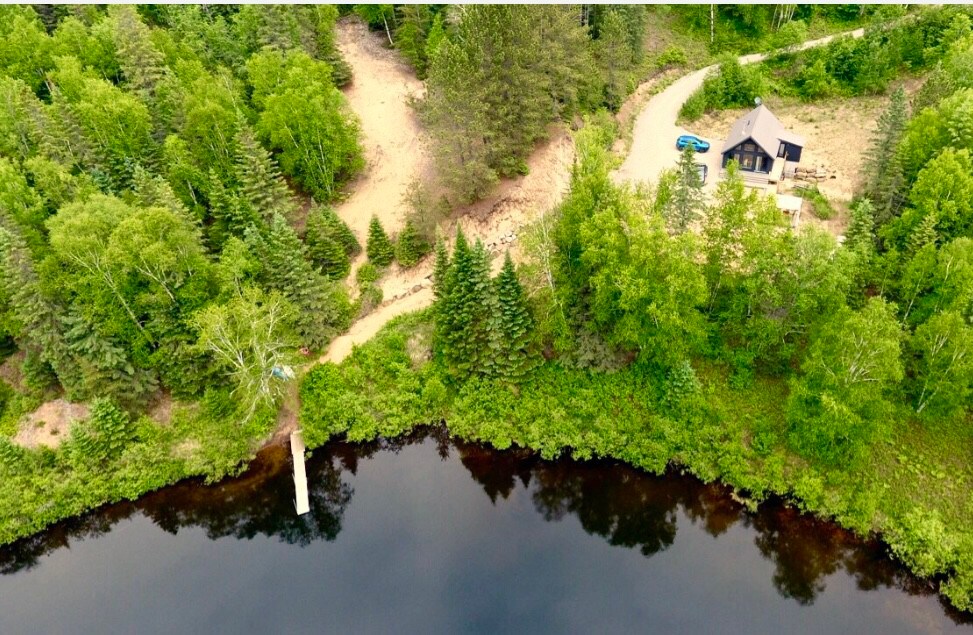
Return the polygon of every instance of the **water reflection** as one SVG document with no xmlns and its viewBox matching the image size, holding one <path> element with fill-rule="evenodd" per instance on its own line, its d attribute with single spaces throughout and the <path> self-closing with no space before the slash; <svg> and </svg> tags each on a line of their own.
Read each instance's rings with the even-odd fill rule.
<svg viewBox="0 0 973 635">
<path fill-rule="evenodd" d="M 363 444 L 334 443 L 316 453 L 307 465 L 312 513 L 299 517 L 294 514 L 290 456 L 282 447 L 265 451 L 244 476 L 211 486 L 192 481 L 148 495 L 136 502 L 113 505 L 58 525 L 45 532 L 0 549 L 0 573 L 8 575 L 40 565 L 45 555 L 79 540 L 103 535 L 118 523 L 140 513 L 171 534 L 190 527 L 202 528 L 209 538 L 250 539 L 263 534 L 286 543 L 305 546 L 315 541 L 333 541 L 342 529 L 342 520 L 354 493 L 349 483 L 362 461 L 384 452 L 398 452 L 406 446 L 424 443 L 435 448 L 444 462 L 458 459 L 494 505 L 499 506 L 518 491 L 526 493 L 537 512 L 548 522 L 576 519 L 588 534 L 598 536 L 613 546 L 635 549 L 647 557 L 665 550 L 674 543 L 681 518 L 687 519 L 715 538 L 738 525 L 753 532 L 757 550 L 774 565 L 773 583 L 780 595 L 808 606 L 825 590 L 828 576 L 843 571 L 863 590 L 891 587 L 913 595 L 934 595 L 934 586 L 916 579 L 890 560 L 878 542 L 861 540 L 831 524 L 814 520 L 778 503 L 765 504 L 757 514 L 750 514 L 732 498 L 726 488 L 675 474 L 658 478 L 609 461 L 575 462 L 570 460 L 544 461 L 524 451 L 497 452 L 484 447 L 450 440 L 444 429 L 437 428 L 394 440 Z M 967 623 L 969 616 L 946 609 L 953 621 Z"/>
</svg>

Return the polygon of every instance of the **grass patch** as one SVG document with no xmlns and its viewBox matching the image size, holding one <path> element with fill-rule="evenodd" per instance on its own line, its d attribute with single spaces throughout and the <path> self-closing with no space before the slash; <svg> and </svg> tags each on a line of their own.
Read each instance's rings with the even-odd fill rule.
<svg viewBox="0 0 973 635">
<path fill-rule="evenodd" d="M 828 220 L 833 218 L 837 215 L 837 211 L 832 204 L 824 194 L 820 192 L 816 186 L 805 187 L 797 188 L 803 198 L 810 203 L 812 212 L 816 217 L 822 220 Z"/>
</svg>

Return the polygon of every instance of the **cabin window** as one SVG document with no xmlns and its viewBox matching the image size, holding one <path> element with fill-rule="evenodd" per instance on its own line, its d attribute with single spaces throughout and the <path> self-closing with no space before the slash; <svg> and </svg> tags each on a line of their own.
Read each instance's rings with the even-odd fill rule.
<svg viewBox="0 0 973 635">
<path fill-rule="evenodd" d="M 744 144 L 743 149 L 743 150 L 748 152 L 752 152 L 756 150 L 755 145 L 751 143 Z"/>
<path fill-rule="evenodd" d="M 755 164 L 755 170 L 758 171 L 763 171 L 764 158 L 761 154 L 756 157 Z"/>
<path fill-rule="evenodd" d="M 786 155 L 786 144 L 783 142 L 781 142 L 779 148 L 778 155 L 776 156 L 781 157 L 785 157 Z"/>
<path fill-rule="evenodd" d="M 753 170 L 754 158 L 752 155 L 743 155 L 742 168 L 749 170 Z"/>
<path fill-rule="evenodd" d="M 732 157 L 734 161 L 735 161 L 739 164 L 741 160 L 741 157 L 739 153 L 734 153 Z"/>
</svg>

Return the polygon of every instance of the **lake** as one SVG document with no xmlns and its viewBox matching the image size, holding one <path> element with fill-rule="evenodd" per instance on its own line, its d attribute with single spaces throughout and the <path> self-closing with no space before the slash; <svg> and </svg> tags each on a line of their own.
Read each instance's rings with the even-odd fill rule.
<svg viewBox="0 0 973 635">
<path fill-rule="evenodd" d="M 330 443 L 307 462 L 312 513 L 295 516 L 289 454 L 283 447 L 266 450 L 243 476 L 212 486 L 188 482 L 74 519 L 0 550 L 0 633 L 540 633 L 932 633 L 970 631 L 969 616 L 948 609 L 931 584 L 916 579 L 890 559 L 878 541 L 862 541 L 832 525 L 802 515 L 778 502 L 768 502 L 752 515 L 725 488 L 675 473 L 658 478 L 613 462 L 544 461 L 527 452 L 495 450 L 450 440 L 443 429 L 430 429 L 402 439 L 368 444 Z"/>
</svg>

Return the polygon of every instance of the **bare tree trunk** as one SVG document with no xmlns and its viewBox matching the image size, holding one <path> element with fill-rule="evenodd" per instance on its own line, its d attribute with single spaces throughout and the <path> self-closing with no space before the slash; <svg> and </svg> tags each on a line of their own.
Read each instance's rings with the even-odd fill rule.
<svg viewBox="0 0 973 635">
<path fill-rule="evenodd" d="M 389 40 L 390 46 L 394 46 L 394 44 L 389 28 L 387 21 L 383 14 L 383 21 L 388 40 Z"/>
<path fill-rule="evenodd" d="M 710 4 L 710 36 L 711 46 L 715 41 L 715 4 Z"/>
</svg>

